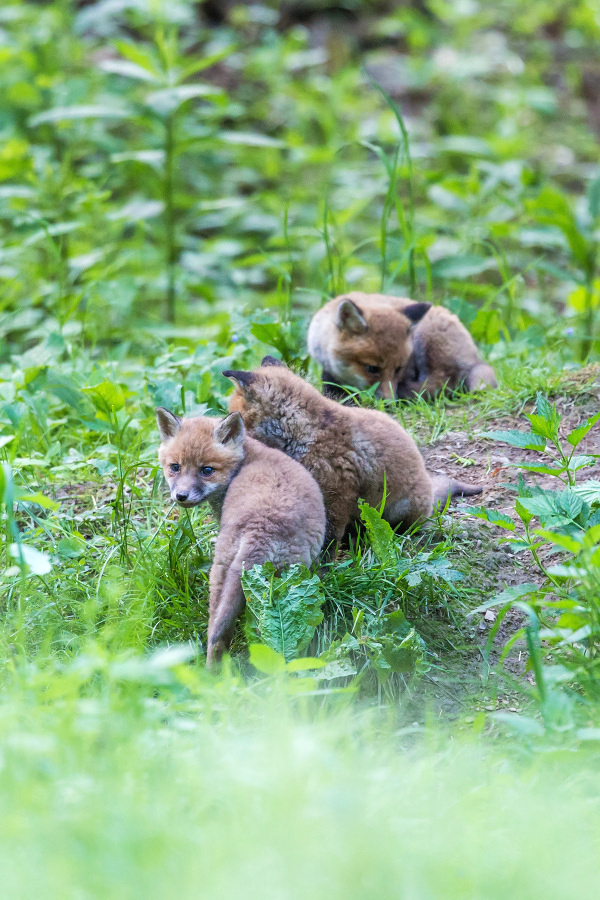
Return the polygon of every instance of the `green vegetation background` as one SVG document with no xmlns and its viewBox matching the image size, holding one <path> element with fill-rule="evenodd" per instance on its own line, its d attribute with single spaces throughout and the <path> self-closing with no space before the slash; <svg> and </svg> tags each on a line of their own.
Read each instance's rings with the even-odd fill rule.
<svg viewBox="0 0 600 900">
<path fill-rule="evenodd" d="M 248 664 L 245 639 L 257 640 L 253 615 L 237 638 L 235 660 L 216 678 L 204 672 L 205 604 L 214 528 L 203 510 L 179 516 L 166 506 L 156 462 L 155 405 L 190 414 L 224 411 L 230 386 L 220 370 L 250 366 L 272 351 L 316 377 L 303 349 L 307 320 L 325 299 L 346 289 L 389 291 L 444 304 L 460 316 L 500 375 L 500 391 L 485 396 L 397 406 L 396 414 L 426 445 L 458 427 L 472 437 L 500 416 L 515 419 L 545 393 L 589 414 L 600 341 L 598 311 L 600 8 L 596 0 L 500 2 L 191 3 L 186 0 L 110 0 L 6 3 L 0 9 L 0 491 L 3 505 L 0 588 L 0 856 L 4 897 L 327 897 L 598 897 L 597 663 L 600 629 L 597 488 L 573 497 L 576 471 L 594 463 L 593 454 L 561 470 L 568 487 L 544 506 L 521 489 L 519 520 L 533 516 L 578 563 L 565 576 L 541 566 L 523 614 L 532 624 L 517 636 L 532 674 L 490 673 L 472 612 L 496 591 L 480 549 L 498 537 L 458 512 L 444 513 L 418 538 L 392 537 L 368 509 L 363 542 L 310 587 L 310 602 L 325 614 L 307 648 L 322 668 L 300 670 L 256 644 Z M 558 435 L 556 415 L 542 396 L 531 424 L 536 436 L 514 444 L 539 450 Z M 267 573 L 251 585 L 258 621 L 276 592 Z M 551 587 L 571 605 L 558 621 L 546 609 Z M 300 588 L 290 582 L 276 588 L 284 598 Z M 488 713 L 504 704 L 519 715 Z"/>
</svg>

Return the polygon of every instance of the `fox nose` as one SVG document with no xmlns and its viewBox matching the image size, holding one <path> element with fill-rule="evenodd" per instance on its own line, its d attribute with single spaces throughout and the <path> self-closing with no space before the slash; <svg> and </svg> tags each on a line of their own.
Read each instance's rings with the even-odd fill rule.
<svg viewBox="0 0 600 900">
<path fill-rule="evenodd" d="M 189 495 L 189 492 L 177 492 L 176 495 L 176 500 L 179 502 L 183 502 L 187 500 Z"/>
</svg>

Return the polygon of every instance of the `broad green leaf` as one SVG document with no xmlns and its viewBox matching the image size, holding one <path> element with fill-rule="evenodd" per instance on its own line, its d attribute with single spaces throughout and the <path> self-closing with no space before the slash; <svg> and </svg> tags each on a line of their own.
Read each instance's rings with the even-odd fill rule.
<svg viewBox="0 0 600 900">
<path fill-rule="evenodd" d="M 583 546 L 581 542 L 567 535 L 542 529 L 537 529 L 535 533 L 546 540 L 576 555 L 580 552 Z"/>
<path fill-rule="evenodd" d="M 9 551 L 11 556 L 20 563 L 22 561 L 33 574 L 40 575 L 47 575 L 52 569 L 52 564 L 48 555 L 30 546 L 23 544 L 12 543 L 9 547 Z"/>
<path fill-rule="evenodd" d="M 521 505 L 528 511 L 535 516 L 543 518 L 563 515 L 563 511 L 559 504 L 558 500 L 559 494 L 547 493 L 549 494 L 538 494 L 532 497 L 520 499 Z"/>
<path fill-rule="evenodd" d="M 56 107 L 45 111 L 34 116 L 30 119 L 28 124 L 33 127 L 43 124 L 56 123 L 56 122 L 77 120 L 89 118 L 130 118 L 133 112 L 127 108 L 121 108 L 116 105 L 87 105 Z"/>
<path fill-rule="evenodd" d="M 572 446 L 576 447 L 596 423 L 600 421 L 600 411 L 586 420 L 583 424 L 579 426 L 567 435 L 567 440 Z"/>
<path fill-rule="evenodd" d="M 199 84 L 181 85 L 160 90 L 152 93 L 146 97 L 146 104 L 161 116 L 167 116 L 173 114 L 187 101 L 200 98 L 209 99 L 223 96 L 222 90 L 211 85 Z"/>
<path fill-rule="evenodd" d="M 79 558 L 81 556 L 86 552 L 87 544 L 82 538 L 76 535 L 75 535 L 59 540 L 57 547 L 59 555 L 64 558 L 73 559 Z"/>
<path fill-rule="evenodd" d="M 530 522 L 533 517 L 531 513 L 521 504 L 520 500 L 516 500 L 515 506 L 515 510 L 519 516 L 522 522 L 526 525 Z"/>
<path fill-rule="evenodd" d="M 103 71 L 146 82 L 159 83 L 161 79 L 151 71 L 129 60 L 119 59 L 107 59 L 101 61 L 99 66 Z"/>
<path fill-rule="evenodd" d="M 125 404 L 125 398 L 121 387 L 117 384 L 106 381 L 92 387 L 83 388 L 83 392 L 90 397 L 97 409 L 101 412 L 105 413 L 112 410 L 117 411 L 123 408 Z"/>
<path fill-rule="evenodd" d="M 312 657 L 305 657 L 291 660 L 290 662 L 286 664 L 286 670 L 291 673 L 302 671 L 313 670 L 324 668 L 327 664 L 325 660 L 323 659 Z"/>
<path fill-rule="evenodd" d="M 511 517 L 504 513 L 483 507 L 467 507 L 465 511 L 474 516 L 489 522 L 510 531 L 514 531 L 516 526 Z"/>
<path fill-rule="evenodd" d="M 324 619 L 321 609 L 324 599 L 318 575 L 311 576 L 305 567 L 297 565 L 290 567 L 278 577 L 272 564 L 268 563 L 263 566 L 256 566 L 242 573 L 242 583 L 248 606 L 254 616 L 262 642 L 288 660 L 295 658 L 306 648 L 313 636 L 316 626 Z"/>
<path fill-rule="evenodd" d="M 531 432 L 523 432 L 517 430 L 499 431 L 481 432 L 480 437 L 503 442 L 522 449 L 542 450 L 545 449 L 546 441 L 542 436 Z"/>
<path fill-rule="evenodd" d="M 253 147 L 261 147 L 281 149 L 287 147 L 284 141 L 260 134 L 240 132 L 223 131 L 219 133 L 219 139 L 227 143 Z"/>
<path fill-rule="evenodd" d="M 589 211 L 592 219 L 596 219 L 600 214 L 600 176 L 591 181 L 588 187 L 587 194 Z"/>
<path fill-rule="evenodd" d="M 45 496 L 39 492 L 30 493 L 25 490 L 17 488 L 15 490 L 14 499 L 19 502 L 24 503 L 34 503 L 46 509 L 55 510 L 59 508 L 59 503 Z"/>
<path fill-rule="evenodd" d="M 558 429 L 560 422 L 560 416 L 555 406 L 550 404 L 547 399 L 542 394 L 538 394 L 536 405 L 537 413 L 526 416 L 530 422 L 533 432 L 555 442 L 558 438 Z"/>
<path fill-rule="evenodd" d="M 365 526 L 368 539 L 371 546 L 378 560 L 383 564 L 388 564 L 396 560 L 396 555 L 394 541 L 394 533 L 389 523 L 383 519 L 379 511 L 369 506 L 366 502 L 361 500 L 359 506 L 361 518 Z"/>
<path fill-rule="evenodd" d="M 249 646 L 249 656 L 251 664 L 259 671 L 266 675 L 276 674 L 285 671 L 286 667 L 286 663 L 283 656 L 264 644 L 254 643 Z"/>
<path fill-rule="evenodd" d="M 13 435 L 3 435 L 5 436 L 0 436 L 0 448 L 4 447 L 5 446 L 13 440 L 15 436 Z"/>
<path fill-rule="evenodd" d="M 521 598 L 532 594 L 538 591 L 538 585 L 531 583 L 525 583 L 518 585 L 510 586 L 506 588 L 492 599 L 474 609 L 472 614 L 483 612 L 493 607 L 513 602 Z"/>
<path fill-rule="evenodd" d="M 583 499 L 578 495 L 569 489 L 567 488 L 557 496 L 557 503 L 560 510 L 568 517 L 574 519 L 579 515 L 583 507 Z"/>
<path fill-rule="evenodd" d="M 571 489 L 581 497 L 586 502 L 590 504 L 600 503 L 600 480 L 588 480 L 572 487 Z"/>
<path fill-rule="evenodd" d="M 585 467 L 591 466 L 595 464 L 597 460 L 597 456 L 575 455 L 570 459 L 567 467 L 569 471 L 577 471 Z"/>
<path fill-rule="evenodd" d="M 435 277 L 446 279 L 455 279 L 462 280 L 482 273 L 488 270 L 497 268 L 496 262 L 493 258 L 474 255 L 457 255 L 443 258 L 437 261 L 432 264 L 432 271 Z"/>
</svg>

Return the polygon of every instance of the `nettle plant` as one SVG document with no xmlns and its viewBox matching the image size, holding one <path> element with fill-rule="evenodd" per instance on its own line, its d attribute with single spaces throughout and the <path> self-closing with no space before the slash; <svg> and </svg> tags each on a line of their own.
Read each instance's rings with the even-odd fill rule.
<svg viewBox="0 0 600 900">
<path fill-rule="evenodd" d="M 561 417 L 555 406 L 538 393 L 535 412 L 527 416 L 531 427 L 529 433 L 516 430 L 487 432 L 481 436 L 539 453 L 539 461 L 518 463 L 517 467 L 525 472 L 554 477 L 557 484 L 553 489 L 530 484 L 519 474 L 513 516 L 482 507 L 470 508 L 473 514 L 504 529 L 510 535 L 500 541 L 518 553 L 529 551 L 541 576 L 540 583 L 528 583 L 510 587 L 477 610 L 481 612 L 491 607 L 501 607 L 488 639 L 488 653 L 502 621 L 509 610 L 516 607 L 527 615 L 528 624 L 509 639 L 501 655 L 502 662 L 514 644 L 525 636 L 542 706 L 547 701 L 553 682 L 569 681 L 589 690 L 597 689 L 596 680 L 600 673 L 600 480 L 580 480 L 581 472 L 596 462 L 600 454 L 578 454 L 578 447 L 600 418 L 600 411 L 563 437 L 560 433 Z M 547 650 L 554 666 L 543 665 L 543 657 Z"/>
</svg>

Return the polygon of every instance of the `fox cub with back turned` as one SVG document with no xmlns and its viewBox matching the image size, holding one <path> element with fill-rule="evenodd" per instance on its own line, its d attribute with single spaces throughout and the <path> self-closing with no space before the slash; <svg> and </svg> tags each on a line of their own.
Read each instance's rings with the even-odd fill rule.
<svg viewBox="0 0 600 900">
<path fill-rule="evenodd" d="M 218 661 L 231 642 L 236 619 L 244 607 L 241 579 L 242 570 L 271 561 L 277 570 L 298 562 L 309 567 L 321 551 L 325 532 L 325 510 L 318 484 L 307 470 L 278 450 L 269 448 L 246 435 L 242 418 L 235 412 L 223 419 L 208 417 L 180 418 L 162 407 L 155 410 L 161 441 L 159 457 L 173 500 L 186 509 L 207 500 L 220 525 L 210 576 L 210 587 L 207 664 Z"/>
<path fill-rule="evenodd" d="M 313 387 L 272 357 L 264 357 L 261 368 L 252 372 L 227 370 L 223 374 L 235 381 L 236 387 L 229 404 L 230 411 L 240 413 L 250 434 L 267 445 L 282 450 L 309 470 L 321 488 L 327 514 L 326 547 L 332 540 L 339 541 L 350 524 L 359 518 L 358 499 L 363 498 L 371 507 L 379 507 L 385 494 L 384 518 L 392 525 L 410 525 L 430 515 L 436 501 L 446 502 L 448 495 L 480 493 L 481 488 L 451 480 L 444 475 L 431 479 L 413 439 L 394 419 L 378 411 L 341 405 L 324 397 Z"/>
<path fill-rule="evenodd" d="M 344 395 L 336 385 L 348 385 L 364 389 L 378 382 L 377 395 L 389 399 L 396 397 L 407 398 L 421 393 L 430 398 L 446 387 L 452 390 L 464 385 L 469 390 L 497 385 L 493 369 L 481 360 L 471 336 L 458 318 L 443 307 L 392 296 L 351 292 L 328 302 L 317 312 L 310 323 L 307 340 L 309 353 L 322 367 L 325 392 L 339 399 Z"/>
</svg>

